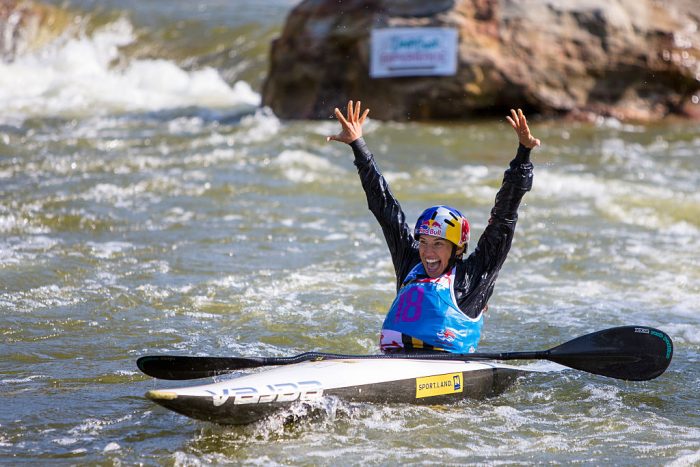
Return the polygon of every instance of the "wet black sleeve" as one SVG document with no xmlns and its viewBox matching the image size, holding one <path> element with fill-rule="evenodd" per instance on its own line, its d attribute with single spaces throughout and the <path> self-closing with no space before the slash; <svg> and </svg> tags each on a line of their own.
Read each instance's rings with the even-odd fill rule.
<svg viewBox="0 0 700 467">
<path fill-rule="evenodd" d="M 386 180 L 376 165 L 375 160 L 362 137 L 350 144 L 355 157 L 354 163 L 357 167 L 361 182 L 367 198 L 368 206 L 380 225 L 390 252 L 397 278 L 397 291 L 403 279 L 414 265 L 420 261 L 416 243 L 412 235 L 411 229 L 406 223 L 404 213 L 398 201 L 393 195 Z"/>
<path fill-rule="evenodd" d="M 456 287 L 457 300 L 461 310 L 471 317 L 476 317 L 485 307 L 493 291 L 494 283 L 511 247 L 518 215 L 518 208 L 525 193 L 531 189 L 533 178 L 533 166 L 530 160 L 530 149 L 520 145 L 516 155 L 505 172 L 502 185 L 497 194 L 488 224 L 480 238 L 475 249 L 463 264 L 466 275 L 458 275 Z"/>
</svg>

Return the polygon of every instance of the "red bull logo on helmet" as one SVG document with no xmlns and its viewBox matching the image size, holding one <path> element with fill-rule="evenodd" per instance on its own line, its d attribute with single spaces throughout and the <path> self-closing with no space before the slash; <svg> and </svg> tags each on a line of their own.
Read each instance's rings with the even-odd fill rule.
<svg viewBox="0 0 700 467">
<path fill-rule="evenodd" d="M 418 234 L 424 234 L 434 236 L 442 236 L 442 224 L 434 219 L 428 219 L 422 221 L 418 228 Z"/>
</svg>

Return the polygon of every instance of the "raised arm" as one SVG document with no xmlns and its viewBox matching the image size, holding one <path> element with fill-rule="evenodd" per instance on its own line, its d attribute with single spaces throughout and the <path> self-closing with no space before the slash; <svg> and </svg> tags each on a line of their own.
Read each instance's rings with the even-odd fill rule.
<svg viewBox="0 0 700 467">
<path fill-rule="evenodd" d="M 347 108 L 347 113 L 345 117 L 337 107 L 334 112 L 342 127 L 340 133 L 327 137 L 327 141 L 338 141 L 351 145 L 355 158 L 354 163 L 358 170 L 362 185 L 366 195 L 368 207 L 379 223 L 391 254 L 392 260 L 397 278 L 397 288 L 407 272 L 406 266 L 417 259 L 417 250 L 412 248 L 414 242 L 411 229 L 405 222 L 405 216 L 399 203 L 393 195 L 386 180 L 377 166 L 373 156 L 362 137 L 362 127 L 369 112 L 369 108 L 361 113 L 361 103 L 350 101 Z"/>
<path fill-rule="evenodd" d="M 488 223 L 475 248 L 469 257 L 467 274 L 473 278 L 466 294 L 460 297 L 460 308 L 471 316 L 475 316 L 485 305 L 491 295 L 496 278 L 506 258 L 511 246 L 518 217 L 518 208 L 525 193 L 531 189 L 533 177 L 533 166 L 530 160 L 531 149 L 540 145 L 540 140 L 532 136 L 524 114 L 518 108 L 518 112 L 511 110 L 511 116 L 506 117 L 517 134 L 519 145 L 516 155 L 505 172 L 502 184 L 497 194 Z"/>
</svg>

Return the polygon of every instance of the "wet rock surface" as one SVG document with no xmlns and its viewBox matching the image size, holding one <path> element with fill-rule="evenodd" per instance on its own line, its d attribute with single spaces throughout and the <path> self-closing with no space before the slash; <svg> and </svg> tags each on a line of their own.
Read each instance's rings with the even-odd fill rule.
<svg viewBox="0 0 700 467">
<path fill-rule="evenodd" d="M 350 98 L 362 99 L 372 110 L 372 118 L 399 120 L 457 119 L 501 113 L 516 105 L 531 113 L 587 119 L 605 115 L 625 120 L 654 121 L 673 115 L 699 118 L 700 74 L 700 11 L 693 6 L 694 0 L 655 1 L 651 0 L 448 0 L 431 2 L 404 0 L 305 0 L 292 10 L 281 34 L 272 44 L 269 71 L 263 90 L 263 102 L 282 118 L 328 118 L 333 107 L 342 105 Z M 458 29 L 458 71 L 452 76 L 370 78 L 370 39 L 372 29 L 397 27 L 444 27 Z"/>
</svg>

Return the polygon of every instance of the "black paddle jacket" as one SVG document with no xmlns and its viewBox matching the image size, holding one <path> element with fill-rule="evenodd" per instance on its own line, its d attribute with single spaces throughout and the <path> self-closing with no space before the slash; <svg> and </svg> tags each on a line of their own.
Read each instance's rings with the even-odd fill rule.
<svg viewBox="0 0 700 467">
<path fill-rule="evenodd" d="M 471 318 L 477 318 L 484 309 L 493 292 L 494 283 L 510 249 L 518 216 L 517 211 L 521 200 L 525 193 L 532 188 L 533 166 L 530 160 L 530 149 L 519 144 L 516 156 L 505 173 L 501 188 L 497 194 L 488 224 L 481 236 L 474 251 L 465 258 L 456 260 L 455 296 L 461 311 Z M 362 137 L 350 144 L 354 153 L 356 166 L 368 201 L 368 207 L 380 224 L 391 254 L 397 280 L 397 292 L 408 273 L 420 262 L 417 240 L 413 236 L 413 229 L 406 223 L 404 213 L 399 203 L 392 194 L 387 182 L 376 165 L 375 160 Z"/>
</svg>

